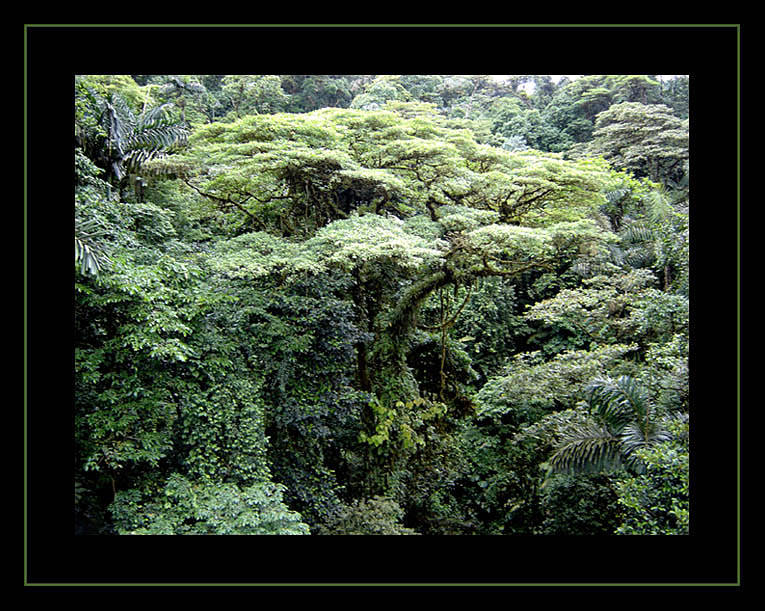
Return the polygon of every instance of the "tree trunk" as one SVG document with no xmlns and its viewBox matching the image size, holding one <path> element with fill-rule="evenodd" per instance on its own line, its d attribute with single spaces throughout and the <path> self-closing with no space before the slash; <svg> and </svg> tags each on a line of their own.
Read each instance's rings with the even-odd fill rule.
<svg viewBox="0 0 765 611">
<path fill-rule="evenodd" d="M 359 389 L 367 392 L 371 391 L 371 385 L 368 368 L 367 350 L 367 346 L 365 342 L 359 342 L 356 344 L 357 358 L 357 380 Z"/>
</svg>

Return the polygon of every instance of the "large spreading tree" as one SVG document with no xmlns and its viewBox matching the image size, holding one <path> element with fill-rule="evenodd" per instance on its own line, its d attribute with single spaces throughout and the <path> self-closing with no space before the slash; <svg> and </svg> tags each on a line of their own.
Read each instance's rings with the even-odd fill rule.
<svg viewBox="0 0 765 611">
<path fill-rule="evenodd" d="M 610 235 L 595 222 L 597 210 L 605 201 L 601 192 L 613 177 L 605 163 L 590 160 L 566 161 L 559 155 L 528 151 L 514 153 L 478 143 L 469 130 L 449 128 L 427 104 L 398 103 L 379 111 L 324 109 L 310 113 L 249 116 L 231 123 L 205 126 L 196 131 L 187 153 L 174 157 L 172 168 L 191 192 L 208 198 L 235 236 L 219 245 L 214 259 L 217 270 L 230 278 L 281 278 L 288 282 L 314 274 L 343 273 L 351 279 L 344 297 L 353 304 L 356 323 L 370 339 L 356 343 L 358 385 L 375 396 L 366 418 L 365 438 L 377 446 L 395 444 L 394 434 L 403 435 L 413 411 L 430 409 L 407 360 L 417 331 L 433 333 L 446 352 L 450 332 L 476 281 L 486 277 L 516 277 L 534 270 L 552 270 L 594 252 Z M 428 299 L 441 298 L 449 291 L 464 303 L 441 308 L 436 319 L 423 320 L 419 313 Z M 443 370 L 442 358 L 438 400 L 450 404 L 460 393 Z"/>
</svg>

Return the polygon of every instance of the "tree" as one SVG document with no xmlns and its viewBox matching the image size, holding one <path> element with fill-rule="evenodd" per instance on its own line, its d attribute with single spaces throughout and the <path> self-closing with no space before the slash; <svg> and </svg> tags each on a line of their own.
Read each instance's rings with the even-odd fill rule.
<svg viewBox="0 0 765 611">
<path fill-rule="evenodd" d="M 613 104 L 619 104 L 625 102 L 637 102 L 644 105 L 649 104 L 655 104 L 659 102 L 660 88 L 660 82 L 648 75 L 611 75 L 606 78 L 605 85 L 610 90 Z"/>
<path fill-rule="evenodd" d="M 544 342 L 546 352 L 553 353 L 566 348 L 582 348 L 612 344 L 636 342 L 652 331 L 643 317 L 646 308 L 651 308 L 652 301 L 663 302 L 671 309 L 669 302 L 678 301 L 668 296 L 662 297 L 654 287 L 658 282 L 651 270 L 637 269 L 624 273 L 600 274 L 581 279 L 581 286 L 562 289 L 551 298 L 540 300 L 528 308 L 525 317 L 536 332 L 532 337 L 534 343 Z M 658 316 L 651 321 L 658 326 L 655 331 L 665 331 L 664 327 L 667 323 Z M 677 328 L 682 325 L 679 314 L 676 319 Z M 677 310 L 681 308 L 683 300 L 679 299 Z"/>
<path fill-rule="evenodd" d="M 122 187 L 129 173 L 135 175 L 146 162 L 152 159 L 177 150 L 186 143 L 188 131 L 185 125 L 171 115 L 170 104 L 143 108 L 137 114 L 120 94 L 111 92 L 103 94 L 88 86 L 89 81 L 85 79 L 78 83 L 81 104 L 76 125 L 79 143 L 86 155 L 105 171 L 106 180 Z"/>
<path fill-rule="evenodd" d="M 377 76 L 372 82 L 364 86 L 363 92 L 356 95 L 352 101 L 350 107 L 355 109 L 370 110 L 381 110 L 386 103 L 392 101 L 406 101 L 411 100 L 411 96 L 399 81 L 398 77 L 389 75 Z"/>
<path fill-rule="evenodd" d="M 195 125 L 202 122 L 212 122 L 216 116 L 216 112 L 220 111 L 222 106 L 213 93 L 209 91 L 196 75 L 164 75 L 160 77 L 154 77 L 150 79 L 157 98 L 166 102 L 172 102 L 180 111 L 181 122 L 188 125 Z"/>
<path fill-rule="evenodd" d="M 418 535 L 414 530 L 402 526 L 400 522 L 405 514 L 398 505 L 391 499 L 383 497 L 375 497 L 364 501 L 355 501 L 351 504 L 343 507 L 334 513 L 326 525 L 321 528 L 318 534 L 333 535 Z"/>
<path fill-rule="evenodd" d="M 676 77 L 661 83 L 661 98 L 660 103 L 664 104 L 670 107 L 677 116 L 682 119 L 688 119 L 689 115 L 689 77 L 684 75 L 680 75 Z"/>
<path fill-rule="evenodd" d="M 602 155 L 618 168 L 630 170 L 638 177 L 647 177 L 653 182 L 665 184 L 680 179 L 684 172 L 684 164 L 689 158 L 689 143 L 688 120 L 682 120 L 675 116 L 670 108 L 661 104 L 646 105 L 638 102 L 625 102 L 612 105 L 609 109 L 598 114 L 592 140 L 585 149 L 588 156 Z"/>
<path fill-rule="evenodd" d="M 595 161 L 565 161 L 558 156 L 527 151 L 514 154 L 477 143 L 468 131 L 453 130 L 419 112 L 405 116 L 412 106 L 397 106 L 397 112 L 331 109 L 298 115 L 254 115 L 228 125 L 205 126 L 196 133 L 191 150 L 180 159 L 193 167 L 185 179 L 187 186 L 241 218 L 240 235 L 222 245 L 215 263 L 224 275 L 243 278 L 294 278 L 336 270 L 350 275 L 354 282 L 345 297 L 353 303 L 359 329 L 374 336 L 374 343 L 358 342 L 358 380 L 378 398 L 381 408 L 367 408 L 367 438 L 374 438 L 386 410 L 393 409 L 398 426 L 391 430 L 385 445 L 406 432 L 407 404 L 421 396 L 407 358 L 421 309 L 430 296 L 443 288 L 468 288 L 480 277 L 514 277 L 530 270 L 547 267 L 602 239 L 602 232 L 586 218 L 602 202 L 600 191 L 608 169 Z M 436 326 L 445 346 L 454 313 Z"/>
<path fill-rule="evenodd" d="M 367 80 L 371 79 L 371 75 L 281 75 L 281 83 L 282 89 L 288 97 L 286 110 L 290 112 L 309 112 L 326 107 L 348 108 L 351 103 L 355 94 L 363 87 Z"/>
<path fill-rule="evenodd" d="M 233 110 L 233 115 L 237 119 L 248 114 L 269 113 L 283 110 L 287 102 L 287 98 L 281 87 L 281 80 L 278 75 L 226 75 L 222 81 L 222 95 L 227 98 Z"/>
<path fill-rule="evenodd" d="M 643 472 L 646 468 L 640 457 L 639 450 L 671 439 L 671 434 L 663 428 L 645 391 L 634 378 L 622 376 L 615 380 L 610 378 L 596 379 L 587 386 L 590 417 L 582 422 L 570 425 L 563 430 L 556 450 L 549 460 L 552 469 L 559 472 L 598 471 L 626 468 L 634 472 Z"/>
</svg>

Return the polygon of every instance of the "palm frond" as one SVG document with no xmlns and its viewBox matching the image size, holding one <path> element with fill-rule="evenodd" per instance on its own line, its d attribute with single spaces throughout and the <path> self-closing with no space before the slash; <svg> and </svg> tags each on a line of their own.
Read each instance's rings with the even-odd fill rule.
<svg viewBox="0 0 765 611">
<path fill-rule="evenodd" d="M 655 231 L 651 226 L 640 223 L 631 223 L 630 225 L 626 226 L 620 235 L 623 243 L 628 244 L 639 244 L 653 241 L 655 237 Z"/>
<path fill-rule="evenodd" d="M 632 191 L 628 188 L 621 188 L 610 191 L 603 193 L 608 202 L 612 204 L 617 203 Z"/>
<path fill-rule="evenodd" d="M 606 428 L 594 422 L 589 422 L 572 427 L 567 430 L 549 461 L 551 468 L 555 471 L 561 473 L 570 473 L 593 472 L 619 469 L 622 465 L 620 438 Z"/>
<path fill-rule="evenodd" d="M 629 376 L 622 376 L 616 379 L 605 377 L 596 378 L 584 389 L 592 416 L 588 420 L 567 424 L 560 431 L 560 440 L 548 463 L 553 471 L 570 473 L 611 471 L 624 468 L 639 472 L 644 469 L 639 450 L 645 447 L 671 439 L 671 434 L 655 419 L 647 391 L 638 381 Z"/>
<path fill-rule="evenodd" d="M 105 264 L 110 262 L 105 245 L 101 241 L 104 235 L 101 226 L 95 218 L 82 220 L 75 218 L 74 250 L 74 261 L 81 274 L 97 277 L 102 270 Z"/>
<path fill-rule="evenodd" d="M 647 397 L 637 382 L 628 376 L 622 376 L 615 380 L 608 377 L 595 378 L 585 389 L 587 400 L 594 413 L 616 433 L 620 431 L 646 409 Z"/>
<path fill-rule="evenodd" d="M 672 197 L 667 188 L 662 185 L 657 186 L 659 187 L 646 194 L 643 198 L 650 221 L 654 223 L 661 222 L 671 216 L 674 211 L 672 204 Z"/>
<path fill-rule="evenodd" d="M 621 440 L 622 452 L 626 466 L 639 473 L 644 472 L 645 466 L 639 456 L 638 450 L 648 447 L 657 443 L 671 440 L 672 434 L 660 427 L 657 423 L 651 420 L 647 420 L 641 423 L 637 421 L 629 424 L 622 429 Z"/>
<path fill-rule="evenodd" d="M 165 103 L 155 107 L 146 109 L 137 119 L 136 128 L 138 129 L 142 129 L 170 124 L 171 120 L 169 116 L 169 108 L 173 105 L 169 103 Z"/>
<path fill-rule="evenodd" d="M 101 122 L 107 137 L 107 146 L 112 160 L 112 169 L 117 179 L 122 179 L 126 172 L 136 171 L 143 164 L 160 154 L 171 152 L 186 144 L 189 132 L 186 126 L 174 119 L 169 112 L 170 103 L 147 109 L 138 116 L 134 115 L 127 103 L 118 95 L 111 95 L 101 101 L 102 111 Z"/>
<path fill-rule="evenodd" d="M 102 266 L 98 252 L 93 246 L 79 237 L 75 236 L 75 264 L 79 266 L 80 273 L 84 275 L 98 276 L 101 270 Z"/>
</svg>

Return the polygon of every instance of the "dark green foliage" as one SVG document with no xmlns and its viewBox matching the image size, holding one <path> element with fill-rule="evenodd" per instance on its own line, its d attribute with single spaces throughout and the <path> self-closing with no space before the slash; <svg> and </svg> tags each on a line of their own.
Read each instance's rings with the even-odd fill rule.
<svg viewBox="0 0 765 611">
<path fill-rule="evenodd" d="M 356 91 L 361 87 L 366 78 L 372 78 L 365 75 L 281 75 L 281 89 L 289 96 L 288 107 L 289 112 L 309 112 L 320 108 L 329 107 L 347 108 L 350 104 Z"/>
<path fill-rule="evenodd" d="M 613 535 L 624 519 L 612 478 L 606 475 L 597 474 L 576 477 L 568 476 L 557 476 L 547 483 L 542 499 L 543 512 L 545 517 L 537 534 L 546 535 Z"/>
<path fill-rule="evenodd" d="M 545 460 L 549 445 L 545 439 L 518 436 L 518 426 L 493 419 L 482 418 L 473 422 L 466 423 L 459 431 L 457 443 L 462 460 L 460 467 L 460 476 L 454 487 L 454 496 L 465 517 L 464 521 L 469 527 L 467 532 L 483 535 L 530 535 L 536 533 L 544 518 L 542 508 L 540 463 Z"/>
<path fill-rule="evenodd" d="M 646 466 L 644 473 L 628 478 L 624 478 L 617 483 L 618 501 L 624 513 L 624 520 L 617 530 L 617 534 L 689 534 L 689 452 L 687 419 L 682 417 L 673 420 L 668 427 L 673 436 L 669 443 L 638 449 L 639 456 Z"/>
<path fill-rule="evenodd" d="M 286 486 L 285 497 L 290 505 L 300 511 L 309 522 L 316 525 L 337 504 L 344 493 L 337 472 L 352 486 L 357 475 L 346 454 L 354 454 L 361 425 L 361 416 L 369 400 L 368 394 L 355 388 L 355 345 L 366 338 L 355 326 L 353 314 L 347 303 L 334 296 L 348 282 L 342 278 L 305 278 L 288 287 L 276 287 L 266 284 L 257 290 L 243 283 L 234 283 L 238 299 L 227 319 L 241 322 L 239 340 L 245 348 L 247 362 L 263 380 L 263 399 L 269 407 L 261 416 L 269 440 L 268 459 L 274 478 Z"/>
<path fill-rule="evenodd" d="M 452 336 L 469 356 L 471 368 L 479 373 L 481 378 L 477 383 L 483 383 L 488 377 L 497 374 L 509 356 L 520 351 L 530 330 L 522 315 L 516 284 L 503 278 L 486 278 L 481 280 L 473 290 L 468 302 L 455 324 Z M 457 300 L 464 296 L 464 289 L 457 296 Z M 430 308 L 436 308 L 434 300 Z"/>
</svg>

